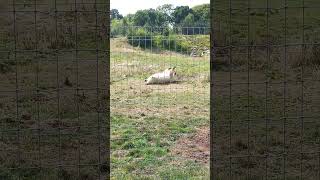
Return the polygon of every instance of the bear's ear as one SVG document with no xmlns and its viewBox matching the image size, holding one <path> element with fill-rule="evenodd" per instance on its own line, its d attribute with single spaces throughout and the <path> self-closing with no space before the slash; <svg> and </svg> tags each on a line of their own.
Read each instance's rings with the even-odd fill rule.
<svg viewBox="0 0 320 180">
<path fill-rule="evenodd" d="M 176 68 L 175 65 L 172 69 L 173 70 L 177 69 Z"/>
<path fill-rule="evenodd" d="M 171 67 L 166 70 L 171 70 L 172 68 Z"/>
</svg>

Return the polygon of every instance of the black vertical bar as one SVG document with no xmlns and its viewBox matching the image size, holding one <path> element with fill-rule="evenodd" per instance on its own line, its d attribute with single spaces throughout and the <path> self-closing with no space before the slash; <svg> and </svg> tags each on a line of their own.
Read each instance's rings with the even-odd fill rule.
<svg viewBox="0 0 320 180">
<path fill-rule="evenodd" d="M 97 106 L 98 108 L 100 104 L 99 99 L 100 95 L 99 90 L 99 52 L 98 33 L 98 13 L 97 4 L 97 0 L 94 1 L 95 15 L 95 34 L 96 52 L 96 91 L 97 97 L 96 95 L 97 101 Z M 101 178 L 101 170 L 100 172 L 101 164 L 101 127 L 100 116 L 99 107 L 97 111 L 98 129 L 97 135 L 98 137 L 98 166 L 97 166 L 99 170 L 98 171 L 98 176 L 100 180 Z"/>
<path fill-rule="evenodd" d="M 303 63 L 301 65 L 301 93 L 300 114 L 301 128 L 300 151 L 300 179 L 302 180 L 303 175 L 303 152 L 302 154 L 303 148 L 303 142 L 304 124 L 304 62 L 306 61 L 305 54 L 305 38 L 304 34 L 305 18 L 305 2 L 306 1 L 302 0 L 302 45 L 302 50 L 301 50 L 303 61 L 302 59 Z"/>
<path fill-rule="evenodd" d="M 16 17 L 16 5 L 15 0 L 13 0 L 13 18 L 14 40 L 14 53 L 15 69 L 16 71 L 15 75 L 15 79 L 16 103 L 16 120 L 18 123 L 18 144 L 18 150 L 17 154 L 18 158 L 18 171 L 20 171 L 21 167 L 21 145 L 20 138 L 21 124 L 21 120 L 19 117 L 19 104 L 18 106 L 19 99 L 19 95 L 18 76 L 18 70 L 17 51 L 17 42 Z M 18 178 L 20 180 L 20 175 L 19 173 Z"/>
<path fill-rule="evenodd" d="M 106 9 L 107 12 L 106 17 L 107 21 L 106 30 L 106 40 L 107 38 L 106 44 L 107 54 L 106 61 L 107 59 L 106 68 L 106 83 L 105 88 L 107 100 L 106 101 L 106 107 L 104 107 L 106 111 L 106 136 L 106 142 L 105 146 L 107 150 L 106 159 L 106 164 L 107 162 L 106 169 L 107 175 L 106 179 L 110 179 L 110 134 L 110 126 L 111 122 L 110 115 L 110 63 L 111 65 L 110 58 L 110 13 L 110 1 L 107 1 L 106 6 L 107 6 Z"/>
<path fill-rule="evenodd" d="M 268 161 L 269 153 L 268 134 L 269 123 L 268 104 L 268 88 L 269 80 L 267 76 L 266 76 L 266 80 L 265 85 L 266 83 L 265 92 L 265 129 L 266 133 L 265 140 L 266 145 L 265 158 L 265 176 L 266 180 L 268 179 Z M 267 66 L 265 70 L 265 74 L 267 74 L 268 71 L 270 67 L 270 59 L 271 61 L 270 54 L 270 38 L 269 19 L 269 12 L 270 14 L 269 0 L 267 0 L 267 38 Z"/>
<path fill-rule="evenodd" d="M 35 39 L 35 55 L 37 63 L 36 70 L 36 96 L 37 101 L 36 105 L 38 129 L 38 144 L 39 164 L 40 178 L 42 177 L 41 174 L 42 169 L 41 166 L 41 133 L 40 114 L 40 109 L 39 92 L 40 92 L 39 85 L 39 67 L 38 48 L 38 43 L 37 24 L 37 0 L 34 0 L 34 21 Z"/>
<path fill-rule="evenodd" d="M 214 160 L 215 160 L 214 155 L 214 133 L 215 129 L 213 128 L 216 128 L 214 124 L 215 124 L 215 98 L 214 93 L 215 95 L 214 76 L 214 50 L 215 46 L 214 41 L 214 20 L 215 16 L 214 5 L 214 0 L 211 0 L 210 3 L 210 48 L 211 46 L 210 55 L 210 179 L 214 180 L 215 178 L 216 180 L 215 176 L 214 165 L 215 167 Z"/>
<path fill-rule="evenodd" d="M 59 140 L 58 161 L 58 169 L 59 173 L 61 172 L 62 168 L 62 157 L 61 146 L 62 148 L 61 139 L 61 125 L 62 123 L 60 113 L 60 88 L 59 77 L 60 79 L 59 72 L 59 58 L 58 35 L 58 27 L 57 29 L 58 23 L 58 13 L 57 4 L 57 0 L 54 1 L 55 17 L 55 39 L 56 47 L 55 51 L 56 55 L 56 67 L 57 69 L 56 74 L 57 92 L 57 104 L 58 122 L 58 135 Z"/>
<path fill-rule="evenodd" d="M 285 25 L 284 26 L 284 59 L 284 70 L 283 89 L 283 97 L 284 95 L 283 102 L 283 179 L 285 180 L 286 178 L 286 160 L 287 156 L 286 151 L 286 125 L 287 121 L 286 116 L 286 96 L 287 88 L 286 90 L 287 82 L 287 43 L 287 4 L 287 0 L 284 0 L 284 21 Z"/>
<path fill-rule="evenodd" d="M 79 179 L 80 177 L 80 152 L 81 154 L 80 148 L 81 144 L 80 140 L 81 136 L 80 131 L 81 133 L 80 124 L 80 111 L 79 102 L 77 98 L 79 97 L 79 70 L 78 53 L 79 49 L 78 48 L 78 15 L 77 4 L 77 0 L 74 0 L 74 5 L 75 9 L 74 13 L 75 23 L 75 48 L 76 46 L 75 53 L 76 71 L 76 94 L 75 101 L 77 109 L 77 113 L 78 129 L 77 135 L 78 137 L 78 146 L 77 151 L 78 149 L 77 159 L 78 171 L 77 173 Z"/>
<path fill-rule="evenodd" d="M 228 19 L 229 27 L 229 44 L 228 42 L 229 48 L 229 118 L 228 116 L 229 124 L 229 154 L 228 152 L 229 158 L 229 177 L 231 180 L 232 176 L 232 149 L 231 151 L 232 147 L 232 110 L 232 21 L 231 23 L 232 17 L 232 0 L 229 0 L 229 21 Z"/>
<path fill-rule="evenodd" d="M 247 88 L 247 148 L 247 162 L 249 165 L 250 155 L 250 61 L 251 63 L 250 49 L 251 47 L 249 46 L 250 42 L 250 10 L 251 6 L 250 4 L 250 0 L 247 1 L 248 5 L 247 14 L 248 12 L 247 21 L 248 28 L 247 35 L 247 42 L 248 46 L 247 51 Z M 247 167 L 247 179 L 251 178 L 250 177 L 250 170 L 248 165 Z"/>
</svg>

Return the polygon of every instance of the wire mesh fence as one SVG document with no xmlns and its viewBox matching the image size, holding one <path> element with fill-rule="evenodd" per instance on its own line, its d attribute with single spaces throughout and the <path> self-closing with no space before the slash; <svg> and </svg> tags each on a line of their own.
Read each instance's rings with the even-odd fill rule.
<svg viewBox="0 0 320 180">
<path fill-rule="evenodd" d="M 106 179 L 108 174 L 107 127 L 107 106 L 108 92 L 107 87 L 108 51 L 107 24 L 109 5 L 104 1 L 39 0 L 29 1 L 12 0 L 0 3 L 0 99 L 0 179 Z"/>
<path fill-rule="evenodd" d="M 319 89 L 320 85 L 319 66 L 319 19 L 320 21 L 318 2 L 311 0 L 286 0 L 276 1 L 272 0 L 250 1 L 224 1 L 216 0 L 212 3 L 212 26 L 221 26 L 220 30 L 213 29 L 213 46 L 214 55 L 212 59 L 212 113 L 212 155 L 211 174 L 214 179 L 320 179 L 319 127 Z"/>
<path fill-rule="evenodd" d="M 125 27 L 111 28 L 111 54 L 109 50 L 108 33 L 108 16 L 109 6 L 105 1 L 59 0 L 41 0 L 27 1 L 13 0 L 0 3 L 0 158 L 0 179 L 106 179 L 108 173 L 108 127 L 111 126 L 111 163 L 113 172 L 112 177 L 116 179 L 201 177 L 208 180 L 209 140 L 209 103 L 209 90 L 211 86 L 211 177 L 217 179 L 320 179 L 319 122 L 320 101 L 319 96 L 320 82 L 319 3 L 315 0 L 290 0 L 228 1 L 216 0 L 211 3 L 212 12 L 211 63 L 209 63 L 210 27 Z M 109 74 L 109 62 L 111 66 L 110 80 L 111 96 L 111 125 L 108 120 Z M 107 60 L 110 53 L 112 61 Z M 165 84 L 157 84 L 168 80 Z"/>
<path fill-rule="evenodd" d="M 145 178 L 164 179 L 169 179 L 198 177 L 208 179 L 209 175 L 209 84 L 210 65 L 209 61 L 210 53 L 210 28 L 206 27 L 145 27 L 128 26 L 124 27 L 111 27 L 111 91 L 111 177 L 115 179 Z"/>
</svg>

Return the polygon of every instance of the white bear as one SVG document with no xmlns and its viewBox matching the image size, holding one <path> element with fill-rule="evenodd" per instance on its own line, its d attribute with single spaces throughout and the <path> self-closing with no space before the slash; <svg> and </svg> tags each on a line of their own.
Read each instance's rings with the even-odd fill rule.
<svg viewBox="0 0 320 180">
<path fill-rule="evenodd" d="M 146 85 L 153 84 L 162 84 L 167 83 L 174 82 L 174 79 L 176 75 L 176 70 L 175 72 L 176 67 L 172 67 L 174 68 L 169 68 L 165 70 L 162 72 L 151 75 L 149 78 L 145 79 Z"/>
</svg>

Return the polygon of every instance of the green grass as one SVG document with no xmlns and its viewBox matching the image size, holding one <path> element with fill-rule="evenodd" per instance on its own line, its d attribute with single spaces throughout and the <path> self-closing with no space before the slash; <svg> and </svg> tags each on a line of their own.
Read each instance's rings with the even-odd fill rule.
<svg viewBox="0 0 320 180">
<path fill-rule="evenodd" d="M 199 122 L 206 123 L 207 119 L 191 120 L 184 119 L 182 120 L 177 119 L 171 120 L 150 117 L 142 118 L 130 118 L 123 116 L 113 115 L 111 124 L 112 134 L 112 143 L 111 147 L 113 151 L 112 156 L 112 179 L 120 179 L 124 178 L 135 179 L 178 179 L 202 177 L 208 177 L 208 169 L 204 166 L 182 158 L 183 157 L 175 157 L 170 155 L 170 147 L 175 144 L 177 139 L 184 134 L 193 132 L 195 127 L 200 124 Z M 174 167 L 172 163 L 178 163 Z"/>
<path fill-rule="evenodd" d="M 208 79 L 209 69 L 209 57 L 193 58 L 174 52 L 169 52 L 145 50 L 129 46 L 124 38 L 111 39 L 111 82 L 111 110 L 112 118 L 111 127 L 112 133 L 111 137 L 112 159 L 112 179 L 209 179 L 209 169 L 208 164 L 199 163 L 171 153 L 179 138 L 184 136 L 196 133 L 195 129 L 209 125 L 209 83 Z M 181 82 L 177 84 L 148 86 L 144 85 L 144 79 L 151 74 L 172 66 L 176 66 Z"/>
<path fill-rule="evenodd" d="M 145 78 L 151 74 L 149 73 L 154 73 L 170 67 L 176 66 L 178 74 L 184 77 L 196 76 L 200 74 L 208 75 L 210 69 L 209 64 L 209 58 L 196 58 L 196 60 L 188 56 L 179 54 L 172 52 L 168 52 L 168 54 L 155 53 L 152 51 L 141 51 L 136 48 L 137 50 L 132 49 L 128 52 L 114 51 L 111 52 L 111 67 L 112 65 L 111 72 L 112 74 L 111 79 L 111 83 L 115 79 L 119 79 L 124 74 L 129 77 L 133 79 L 138 79 Z M 114 40 L 113 42 L 119 44 L 118 46 L 125 47 L 126 42 L 123 38 L 119 38 Z"/>
</svg>

